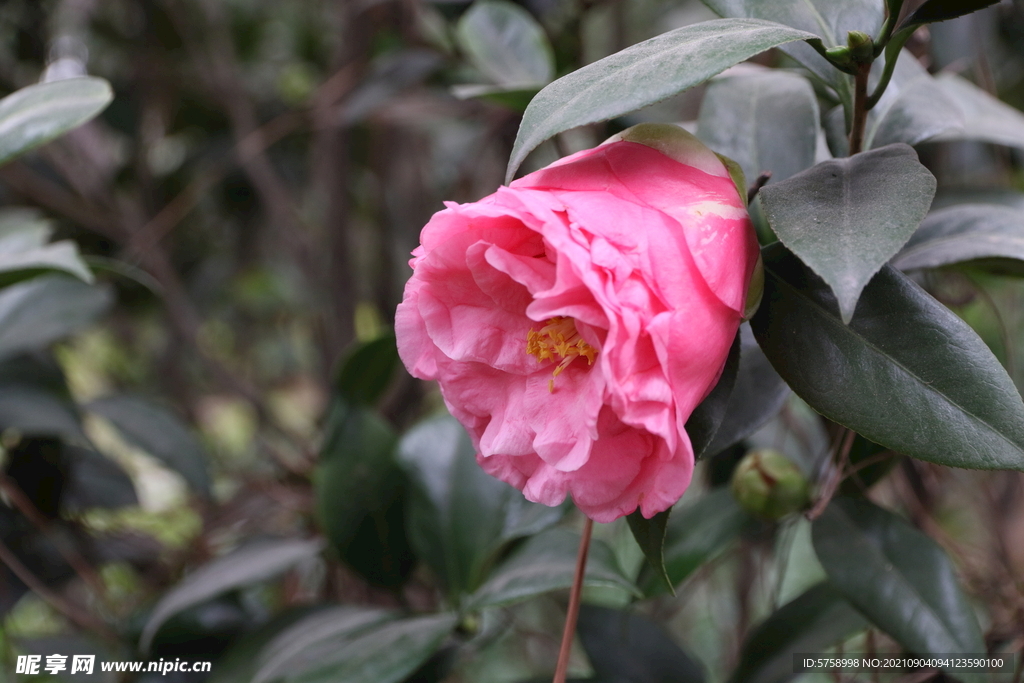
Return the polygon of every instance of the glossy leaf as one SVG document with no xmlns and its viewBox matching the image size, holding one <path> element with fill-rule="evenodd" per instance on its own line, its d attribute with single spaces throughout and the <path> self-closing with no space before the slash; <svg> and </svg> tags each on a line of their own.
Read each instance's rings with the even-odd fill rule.
<svg viewBox="0 0 1024 683">
<path fill-rule="evenodd" d="M 49 141 L 93 118 L 109 104 L 113 97 L 109 84 L 101 78 L 82 77 L 38 84 L 23 88 L 0 100 L 0 164 Z"/>
<path fill-rule="evenodd" d="M 869 623 L 829 583 L 819 583 L 768 616 L 750 635 L 744 644 L 739 663 L 730 678 L 730 683 L 783 683 L 799 676 L 793 670 L 793 655 L 797 653 L 819 653 L 867 628 Z"/>
<path fill-rule="evenodd" d="M 769 171 L 772 175 L 769 182 L 778 182 L 814 165 L 817 139 L 819 134 L 819 114 L 816 96 L 809 82 L 801 76 L 779 71 L 723 77 L 713 80 L 708 86 L 701 105 L 697 136 L 715 151 L 739 163 L 746 177 L 752 181 L 762 172 Z"/>
<path fill-rule="evenodd" d="M 702 665 L 683 650 L 662 626 L 635 611 L 614 609 L 584 604 L 580 611 L 577 633 L 599 681 L 628 681 L 632 683 L 703 683 L 705 677 Z"/>
<path fill-rule="evenodd" d="M 947 94 L 941 83 L 931 76 L 909 51 L 904 50 L 897 62 L 890 82 L 876 106 L 870 111 L 865 132 L 864 149 L 873 149 L 900 142 L 913 145 L 944 135 L 954 135 L 964 129 L 964 114 L 956 101 Z"/>
<path fill-rule="evenodd" d="M 415 484 L 408 511 L 408 525 L 411 541 L 418 554 L 440 577 L 455 600 L 460 593 L 468 593 L 480 586 L 500 552 L 511 540 L 536 533 L 558 521 L 564 513 L 564 508 L 551 508 L 528 502 L 516 489 L 484 473 L 476 462 L 475 451 L 465 431 L 453 417 L 445 416 L 425 421 L 408 432 L 399 445 L 399 461 Z"/>
<path fill-rule="evenodd" d="M 667 575 L 672 585 L 677 586 L 702 565 L 716 557 L 735 541 L 742 529 L 752 521 L 751 517 L 740 508 L 727 487 L 721 487 L 710 492 L 691 504 L 685 504 L 674 510 L 668 522 L 664 546 L 664 556 Z M 646 593 L 660 592 L 663 584 L 653 572 L 646 571 L 641 574 L 640 584 Z"/>
<path fill-rule="evenodd" d="M 210 482 L 204 450 L 189 428 L 175 415 L 167 409 L 139 396 L 123 394 L 104 397 L 90 402 L 86 409 L 101 416 L 111 422 L 126 440 L 159 460 L 170 469 L 179 473 L 194 490 L 206 496 L 210 495 Z"/>
<path fill-rule="evenodd" d="M 696 460 L 707 454 L 708 449 L 715 437 L 725 416 L 736 381 L 740 363 L 740 335 L 738 332 L 718 381 L 712 390 L 696 408 L 687 420 L 685 426 Z"/>
<path fill-rule="evenodd" d="M 905 145 L 891 145 L 884 148 L 858 154 L 850 158 L 825 161 L 785 181 L 765 187 L 760 193 L 761 206 L 772 229 L 783 243 L 828 284 L 837 297 L 843 322 L 850 321 L 862 290 L 881 267 L 906 243 L 928 211 L 936 186 L 935 178 L 918 160 L 913 149 Z"/>
<path fill-rule="evenodd" d="M 305 671 L 291 672 L 283 678 L 283 683 L 398 683 L 404 680 L 436 652 L 457 624 L 457 617 L 449 613 L 386 622 L 370 629 L 326 655 L 316 666 Z"/>
<path fill-rule="evenodd" d="M 575 127 L 610 119 L 650 105 L 701 83 L 727 68 L 773 47 L 796 40 L 815 39 L 815 35 L 770 22 L 748 19 L 719 19 L 683 27 L 632 46 L 562 77 L 542 89 L 530 103 L 524 115 L 512 152 L 506 176 L 508 183 L 530 151 L 552 136 Z"/>
<path fill-rule="evenodd" d="M 396 614 L 387 610 L 349 606 L 338 606 L 320 610 L 297 621 L 282 630 L 261 648 L 255 658 L 252 675 L 244 683 L 262 683 L 277 680 L 316 668 L 324 661 L 353 640 L 371 629 L 394 619 Z"/>
<path fill-rule="evenodd" d="M 899 28 L 922 24 L 945 21 L 969 14 L 998 3 L 1000 0 L 927 0 L 902 21 Z"/>
<path fill-rule="evenodd" d="M 912 652 L 919 654 L 952 653 L 982 653 L 986 651 L 980 629 L 970 604 L 959 588 L 954 568 L 945 553 L 934 541 L 893 514 L 863 499 L 840 499 L 835 500 L 813 524 L 812 531 L 815 551 L 833 586 L 866 617 Z"/>
<path fill-rule="evenodd" d="M 361 521 L 369 512 L 379 509 L 381 502 L 387 498 L 384 489 L 389 488 L 400 474 L 393 454 L 397 438 L 390 426 L 373 411 L 366 409 L 348 409 L 338 400 L 331 408 L 325 432 L 325 441 L 314 476 L 314 488 L 318 515 L 327 535 L 335 547 L 343 550 L 353 538 Z"/>
<path fill-rule="evenodd" d="M 508 88 L 519 88 L 546 85 L 554 77 L 554 54 L 543 28 L 526 9 L 505 0 L 485 0 L 474 4 L 460 19 L 456 32 L 460 47 L 475 67 L 495 84 Z"/>
<path fill-rule="evenodd" d="M 937 76 L 936 80 L 949 98 L 961 108 L 963 116 L 963 129 L 943 135 L 941 139 L 971 139 L 1020 148 L 1024 149 L 1024 114 L 1019 110 L 1004 103 L 965 79 L 954 74 L 943 73 Z"/>
<path fill-rule="evenodd" d="M 668 522 L 671 512 L 671 508 L 653 516 L 649 519 L 644 517 L 639 509 L 627 516 L 627 521 L 634 538 L 643 552 L 648 562 L 648 566 L 654 574 L 661 578 L 666 588 L 675 596 L 674 586 L 667 573 L 665 565 L 664 548 Z"/>
<path fill-rule="evenodd" d="M 211 561 L 201 566 L 164 594 L 150 614 L 141 635 L 139 647 L 143 652 L 147 651 L 161 625 L 178 613 L 207 601 L 225 592 L 271 579 L 298 564 L 317 556 L 324 544 L 318 540 L 296 540 L 292 539 L 258 542 Z"/>
<path fill-rule="evenodd" d="M 485 607 L 505 605 L 523 601 L 551 591 L 570 588 L 573 582 L 580 535 L 564 529 L 556 528 L 543 532 L 528 539 L 491 573 L 490 578 L 466 602 L 465 609 L 481 609 Z M 613 551 L 605 544 L 596 539 L 591 542 L 584 585 L 593 587 L 616 588 L 640 597 L 640 593 L 631 581 L 625 577 L 615 558 Z"/>
<path fill-rule="evenodd" d="M 114 298 L 108 288 L 88 286 L 79 281 L 63 276 L 52 275 L 36 278 L 0 289 L 0 358 L 42 347 L 68 336 L 79 329 L 92 323 L 109 308 Z"/>
<path fill-rule="evenodd" d="M 386 390 L 399 364 L 396 341 L 393 335 L 387 336 L 359 345 L 348 354 L 337 373 L 335 381 L 335 388 L 338 393 L 350 406 L 374 405 Z"/>
<path fill-rule="evenodd" d="M 934 268 L 983 259 L 1009 259 L 1024 262 L 1024 216 L 1019 209 L 990 204 L 964 204 L 950 207 L 933 212 L 924 221 L 919 229 L 891 263 L 902 270 L 922 268 Z"/>
<path fill-rule="evenodd" d="M 836 302 L 826 285 L 779 244 L 763 249 L 766 274 L 765 297 L 751 325 L 765 354 L 794 391 L 819 413 L 894 451 L 949 466 L 985 469 L 1024 469 L 1024 405 L 1014 385 L 990 350 L 970 327 L 890 265 L 885 266 L 864 291 L 855 316 L 847 326 L 840 319 Z"/>
<path fill-rule="evenodd" d="M 88 441 L 82 429 L 78 408 L 72 397 L 60 366 L 50 357 L 38 354 L 14 356 L 0 362 L 0 431 L 10 428 L 16 429 L 24 436 L 58 436 L 83 443 Z"/>
<path fill-rule="evenodd" d="M 747 437 L 778 413 L 790 392 L 789 388 L 773 368 L 757 344 L 748 324 L 741 327 L 741 349 L 739 366 L 736 381 L 725 410 L 724 416 L 712 442 L 701 453 L 705 456 L 714 456 Z"/>
</svg>

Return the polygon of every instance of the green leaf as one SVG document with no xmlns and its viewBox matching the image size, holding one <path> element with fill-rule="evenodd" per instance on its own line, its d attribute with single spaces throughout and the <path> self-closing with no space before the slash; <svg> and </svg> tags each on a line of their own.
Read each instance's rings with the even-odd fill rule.
<svg viewBox="0 0 1024 683">
<path fill-rule="evenodd" d="M 823 582 L 811 588 L 770 615 L 747 638 L 740 656 L 740 662 L 730 678 L 730 683 L 783 683 L 799 676 L 793 670 L 793 654 L 825 652 L 829 647 L 867 628 L 868 623 L 829 583 Z"/>
<path fill-rule="evenodd" d="M 773 245 L 762 250 L 766 273 L 765 300 L 751 324 L 759 343 L 779 374 L 816 411 L 877 443 L 910 456 L 949 466 L 985 469 L 1024 469 L 1024 404 L 1009 377 L 983 341 L 965 323 L 894 268 L 886 265 L 865 289 L 853 320 L 844 326 L 829 288 L 780 245 Z"/>
<path fill-rule="evenodd" d="M 578 534 L 562 528 L 554 528 L 529 538 L 492 572 L 487 582 L 466 601 L 465 609 L 481 609 L 485 607 L 506 605 L 526 600 L 551 591 L 572 587 L 580 538 Z M 613 550 L 597 539 L 591 541 L 584 584 L 593 587 L 616 588 L 641 598 L 639 590 L 623 573 L 617 562 Z"/>
<path fill-rule="evenodd" d="M 686 422 L 685 428 L 690 439 L 695 459 L 700 459 L 706 454 L 725 416 L 737 377 L 740 361 L 740 334 L 737 333 L 721 375 L 714 388 L 695 409 Z"/>
<path fill-rule="evenodd" d="M 368 409 L 349 409 L 340 401 L 334 401 L 327 422 L 324 447 L 313 478 L 317 512 L 325 532 L 335 547 L 344 550 L 352 539 L 367 513 L 380 509 L 382 503 L 392 497 L 386 494 L 400 475 L 394 455 L 397 438 L 390 426 L 374 412 Z"/>
<path fill-rule="evenodd" d="M 451 92 L 457 99 L 482 99 L 502 106 L 519 113 L 524 113 L 530 102 L 540 89 L 540 86 L 528 87 L 510 87 L 483 85 L 456 85 L 451 88 Z"/>
<path fill-rule="evenodd" d="M 628 681 L 632 683 L 703 683 L 705 677 L 702 665 L 678 646 L 661 625 L 634 611 L 613 609 L 591 605 L 582 605 L 576 630 L 599 681 Z"/>
<path fill-rule="evenodd" d="M 819 114 L 816 96 L 809 82 L 801 76 L 781 71 L 767 71 L 762 73 L 717 78 L 708 85 L 700 110 L 697 136 L 715 151 L 728 157 L 740 164 L 747 178 L 754 180 L 761 172 L 768 171 L 772 174 L 770 182 L 778 182 L 814 165 L 816 146 L 819 133 Z"/>
<path fill-rule="evenodd" d="M 725 410 L 724 416 L 712 442 L 702 451 L 702 455 L 713 456 L 746 438 L 779 412 L 791 390 L 775 371 L 757 344 L 748 324 L 741 326 L 741 349 L 739 366 L 736 381 Z"/>
<path fill-rule="evenodd" d="M 906 243 L 926 214 L 935 191 L 936 181 L 909 146 L 899 144 L 845 158 L 826 161 L 785 181 L 765 187 L 760 193 L 761 206 L 771 227 L 783 244 L 826 281 L 837 297 L 844 322 L 850 322 L 862 290 L 878 270 Z"/>
<path fill-rule="evenodd" d="M 475 451 L 467 434 L 454 418 L 443 416 L 422 422 L 403 437 L 398 450 L 399 460 L 414 483 L 408 514 L 408 527 L 411 541 L 419 557 L 435 571 L 456 601 L 461 593 L 470 593 L 481 584 L 503 548 L 514 539 L 537 533 L 558 521 L 564 513 L 564 508 L 552 508 L 528 502 L 516 489 L 484 473 L 476 462 Z"/>
<path fill-rule="evenodd" d="M 303 540 L 289 539 L 257 542 L 211 561 L 201 566 L 164 594 L 151 612 L 140 636 L 139 649 L 146 653 L 162 624 L 178 613 L 212 599 L 225 592 L 269 580 L 298 564 L 314 557 L 321 551 L 323 544 L 321 540 Z"/>
<path fill-rule="evenodd" d="M 93 280 L 92 274 L 78 253 L 77 245 L 69 240 L 47 245 L 52 233 L 51 224 L 35 209 L 19 207 L 0 209 L 0 285 L 6 285 L 48 271 L 63 271 L 91 284 Z"/>
<path fill-rule="evenodd" d="M 551 45 L 542 27 L 529 12 L 517 5 L 503 0 L 485 0 L 474 4 L 460 19 L 455 32 L 460 47 L 472 65 L 497 85 L 509 88 L 540 87 L 550 82 L 554 75 L 554 57 Z"/>
<path fill-rule="evenodd" d="M 733 543 L 744 527 L 752 522 L 752 518 L 741 509 L 726 486 L 711 491 L 694 503 L 681 506 L 675 510 L 668 522 L 663 550 L 666 572 L 672 586 L 678 586 L 694 571 L 705 563 L 716 557 Z M 660 577 L 646 569 L 641 575 L 639 584 L 647 594 L 659 592 L 663 589 Z"/>
<path fill-rule="evenodd" d="M 650 569 L 663 580 L 665 587 L 675 596 L 674 586 L 666 570 L 664 552 L 664 547 L 669 517 L 671 512 L 671 507 L 649 519 L 643 517 L 639 509 L 627 516 L 627 521 L 634 538 L 643 552 L 649 564 Z"/>
<path fill-rule="evenodd" d="M 359 345 L 348 354 L 337 373 L 335 384 L 336 391 L 346 402 L 354 406 L 367 406 L 375 404 L 385 392 L 399 364 L 396 342 L 393 334 Z"/>
<path fill-rule="evenodd" d="M 165 408 L 139 396 L 123 394 L 104 397 L 90 402 L 85 409 L 101 416 L 113 424 L 126 440 L 159 460 L 172 470 L 178 472 L 194 490 L 208 497 L 211 489 L 205 452 L 188 427 L 175 415 Z"/>
<path fill-rule="evenodd" d="M 218 658 L 216 669 L 211 672 L 208 681 L 212 683 L 252 683 L 258 669 L 260 653 L 284 631 L 297 622 L 312 614 L 327 610 L 319 606 L 301 606 L 287 608 L 277 614 L 268 621 L 234 641 L 225 653 Z"/>
<path fill-rule="evenodd" d="M 867 618 L 912 652 L 921 655 L 943 653 L 984 653 L 986 649 L 973 609 L 959 588 L 954 569 L 948 557 L 934 541 L 899 518 L 864 499 L 841 499 L 835 499 L 813 525 L 812 532 L 815 551 L 833 586 Z"/>
<path fill-rule="evenodd" d="M 131 478 L 118 463 L 91 450 L 64 444 L 63 449 L 64 456 L 67 460 L 69 472 L 61 498 L 61 507 L 68 511 L 79 512 L 92 508 L 114 509 L 139 505 L 139 500 Z"/>
<path fill-rule="evenodd" d="M 941 83 L 931 76 L 909 51 L 904 50 L 896 63 L 890 83 L 875 107 L 869 112 L 864 141 L 865 149 L 879 148 L 894 143 L 900 142 L 913 145 L 944 135 L 954 135 L 964 128 L 964 115 L 956 100 L 947 95 Z"/>
<path fill-rule="evenodd" d="M 458 621 L 455 615 L 441 614 L 386 622 L 368 630 L 362 635 L 338 647 L 311 669 L 289 674 L 283 679 L 284 683 L 400 683 L 430 658 L 450 635 Z"/>
<path fill-rule="evenodd" d="M 531 102 L 524 115 L 512 152 L 506 176 L 508 183 L 530 151 L 552 136 L 572 128 L 613 118 L 655 103 L 701 83 L 727 68 L 775 46 L 796 40 L 815 39 L 815 35 L 774 23 L 750 19 L 719 19 L 683 27 L 635 45 L 564 76 L 542 89 Z"/>
<path fill-rule="evenodd" d="M 945 21 L 969 14 L 998 3 L 1000 0 L 927 0 L 905 19 L 901 23 L 898 29 L 910 26 Z"/>
<path fill-rule="evenodd" d="M 108 288 L 88 286 L 79 281 L 63 276 L 52 275 L 37 278 L 0 289 L 0 358 L 46 346 L 92 323 L 109 308 L 113 301 L 112 293 Z"/>
<path fill-rule="evenodd" d="M 990 204 L 964 204 L 941 209 L 930 214 L 892 262 L 894 266 L 902 270 L 939 267 L 984 259 L 1011 260 L 1024 263 L 1024 216 L 1019 209 Z"/>
<path fill-rule="evenodd" d="M 395 613 L 380 609 L 349 606 L 338 606 L 320 610 L 297 621 L 282 630 L 261 648 L 253 663 L 253 674 L 244 683 L 262 683 L 296 676 L 314 669 L 336 654 L 338 650 L 372 629 L 393 620 Z"/>
<path fill-rule="evenodd" d="M 948 97 L 959 106 L 963 114 L 963 131 L 944 134 L 940 139 L 964 139 L 977 140 L 1024 149 L 1024 113 L 1002 102 L 985 91 L 955 74 L 944 73 L 939 75 L 935 79 Z"/>
<path fill-rule="evenodd" d="M 884 17 L 882 4 L 874 0 L 839 1 L 835 0 L 704 0 L 705 4 L 720 16 L 757 18 L 776 22 L 817 35 L 823 40 L 824 48 L 845 45 L 848 31 L 857 29 L 876 37 Z M 807 67 L 809 71 L 835 91 L 840 101 L 848 105 L 852 104 L 852 90 L 850 77 L 835 68 L 808 44 L 792 43 L 779 48 Z"/>
<path fill-rule="evenodd" d="M 113 97 L 109 84 L 104 79 L 85 77 L 68 79 L 34 85 L 23 88 L 0 100 L 0 164 L 47 142 L 93 118 L 109 104 Z"/>
<path fill-rule="evenodd" d="M 53 359 L 44 355 L 35 354 L 10 357 L 0 363 L 0 432 L 12 427 L 25 436 L 60 436 L 66 439 L 87 443 L 88 439 L 82 429 L 79 412 L 71 395 L 60 367 Z"/>
</svg>

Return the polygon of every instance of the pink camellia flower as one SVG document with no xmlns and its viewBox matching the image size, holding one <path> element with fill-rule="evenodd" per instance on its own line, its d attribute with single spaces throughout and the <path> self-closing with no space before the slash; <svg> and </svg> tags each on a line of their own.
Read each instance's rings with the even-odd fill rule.
<svg viewBox="0 0 1024 683">
<path fill-rule="evenodd" d="M 469 430 L 480 465 L 489 473 L 521 489 L 529 500 L 549 505 L 561 504 L 567 493 L 588 517 L 606 523 L 639 509 L 648 518 L 674 504 L 688 487 L 694 465 L 693 449 L 683 424 L 717 381 L 744 313 L 749 282 L 758 262 L 758 246 L 742 198 L 722 161 L 688 133 L 675 126 L 643 124 L 522 178 L 473 204 L 448 204 L 424 228 L 410 264 L 414 271 L 395 317 L 399 355 L 414 377 L 437 380 L 448 409 Z"/>
</svg>

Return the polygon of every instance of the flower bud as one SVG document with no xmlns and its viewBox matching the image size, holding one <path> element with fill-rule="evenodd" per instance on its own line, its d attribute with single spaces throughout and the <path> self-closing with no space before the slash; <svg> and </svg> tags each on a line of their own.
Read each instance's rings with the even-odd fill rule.
<svg viewBox="0 0 1024 683">
<path fill-rule="evenodd" d="M 848 31 L 848 45 L 853 61 L 860 63 L 870 63 L 874 57 L 874 47 L 872 37 L 865 33 L 860 31 Z"/>
<path fill-rule="evenodd" d="M 765 519 L 776 520 L 806 507 L 809 501 L 809 485 L 803 474 L 795 464 L 783 454 L 773 449 L 757 449 L 749 452 L 738 464 L 733 474 L 731 488 L 734 496 L 744 509 L 754 515 Z"/>
<path fill-rule="evenodd" d="M 845 46 L 838 46 L 826 50 L 826 56 L 832 64 L 841 69 L 852 69 L 853 61 L 850 49 Z"/>
</svg>

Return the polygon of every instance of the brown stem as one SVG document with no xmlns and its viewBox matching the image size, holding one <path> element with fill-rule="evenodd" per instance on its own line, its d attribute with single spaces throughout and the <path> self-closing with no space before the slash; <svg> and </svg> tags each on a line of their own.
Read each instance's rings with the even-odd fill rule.
<svg viewBox="0 0 1024 683">
<path fill-rule="evenodd" d="M 117 642 L 118 638 L 105 624 L 51 590 L 23 564 L 11 550 L 0 540 L 0 561 L 8 567 L 14 575 L 45 602 L 84 630 L 96 633 L 112 642 Z"/>
<path fill-rule="evenodd" d="M 581 595 L 593 525 L 593 520 L 587 518 L 583 531 L 578 552 L 576 567 L 558 659 L 554 676 L 553 683 L 565 683 L 572 645 L 579 612 Z"/>
<path fill-rule="evenodd" d="M 806 515 L 807 519 L 813 521 L 823 513 L 839 486 L 848 462 L 849 453 L 856 434 L 853 430 L 846 429 L 846 433 L 841 444 L 833 470 L 822 489 L 821 494 L 813 507 Z"/>
<path fill-rule="evenodd" d="M 852 123 L 849 138 L 849 157 L 862 151 L 868 108 L 867 104 L 868 98 L 867 87 L 871 64 L 858 64 L 855 76 L 854 109 Z"/>
</svg>

